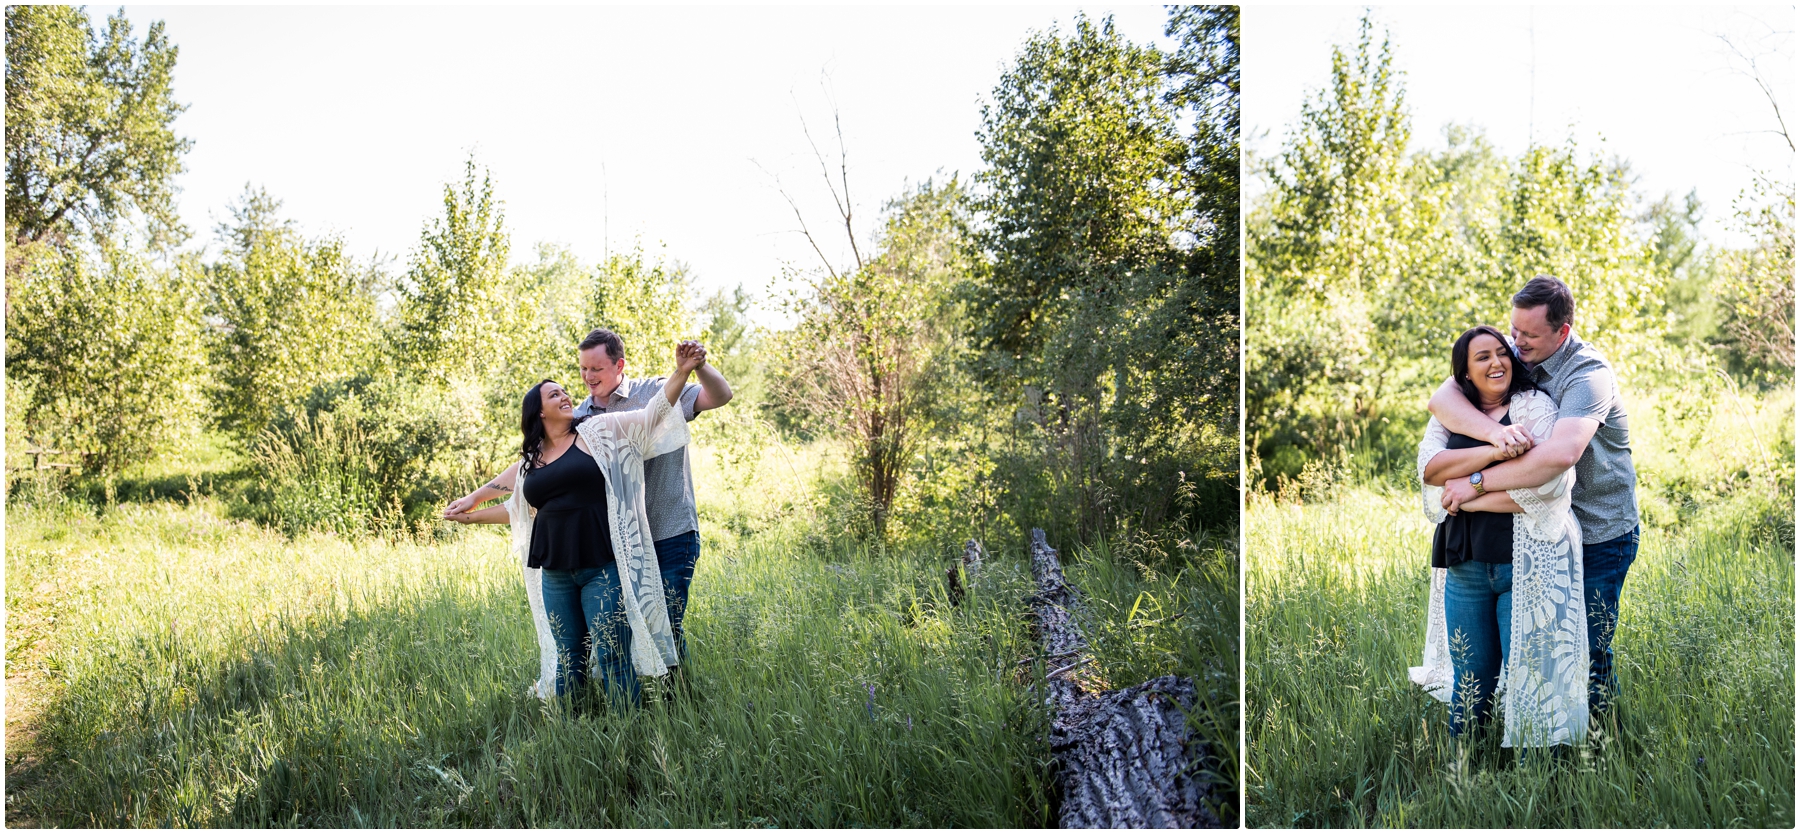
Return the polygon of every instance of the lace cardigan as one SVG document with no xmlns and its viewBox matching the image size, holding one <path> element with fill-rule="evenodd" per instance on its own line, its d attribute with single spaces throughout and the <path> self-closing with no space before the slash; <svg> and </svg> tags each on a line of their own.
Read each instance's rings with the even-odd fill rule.
<svg viewBox="0 0 1800 834">
<path fill-rule="evenodd" d="M 1588 720 L 1587 690 L 1589 662 L 1582 562 L 1582 536 L 1570 503 L 1575 474 L 1571 467 L 1541 486 L 1507 491 L 1523 512 L 1513 514 L 1513 584 L 1511 608 L 1511 638 L 1495 696 L 1502 701 L 1504 724 L 1503 747 L 1575 744 L 1586 735 Z M 1409 678 L 1440 700 L 1450 702 L 1455 678 L 1445 619 L 1444 589 L 1447 570 L 1433 567 L 1422 666 L 1410 668 Z M 1524 428 L 1538 445 L 1548 441 L 1556 421 L 1557 407 L 1548 395 L 1535 390 L 1515 394 L 1508 408 L 1514 425 Z M 1449 431 L 1433 417 L 1420 443 L 1417 461 L 1425 516 L 1436 524 L 1447 516 L 1441 505 L 1442 488 L 1423 483 L 1425 465 L 1448 444 Z"/>
<path fill-rule="evenodd" d="M 669 622 L 659 566 L 651 538 L 644 500 L 644 460 L 681 449 L 690 441 L 686 422 L 659 392 L 644 409 L 590 416 L 577 426 L 577 433 L 605 476 L 610 527 L 631 640 L 630 652 L 634 669 L 639 674 L 661 676 L 677 663 L 676 645 Z M 541 569 L 526 567 L 535 509 L 524 500 L 526 472 L 521 471 L 505 504 L 510 514 L 514 552 L 519 557 L 540 651 L 540 676 L 529 690 L 543 700 L 553 696 L 557 653 L 543 602 Z"/>
</svg>

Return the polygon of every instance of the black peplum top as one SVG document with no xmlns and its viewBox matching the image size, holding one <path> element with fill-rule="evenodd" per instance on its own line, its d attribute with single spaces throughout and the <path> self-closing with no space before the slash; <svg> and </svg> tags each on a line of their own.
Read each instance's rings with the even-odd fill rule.
<svg viewBox="0 0 1800 834">
<path fill-rule="evenodd" d="M 573 446 L 555 460 L 530 471 L 524 485 L 524 498 L 537 512 L 532 528 L 527 567 L 566 571 L 603 567 L 615 561 L 607 509 L 606 480 L 596 461 L 578 447 Z"/>
<path fill-rule="evenodd" d="M 1493 564 L 1510 564 L 1512 560 L 1513 513 L 1463 511 L 1446 518 L 1437 525 L 1432 544 L 1431 565 L 1435 568 L 1446 568 L 1469 561 Z M 1451 432 L 1446 449 L 1466 449 L 1489 445 L 1476 439 Z M 1510 413 L 1500 420 L 1501 425 L 1510 425 Z"/>
</svg>

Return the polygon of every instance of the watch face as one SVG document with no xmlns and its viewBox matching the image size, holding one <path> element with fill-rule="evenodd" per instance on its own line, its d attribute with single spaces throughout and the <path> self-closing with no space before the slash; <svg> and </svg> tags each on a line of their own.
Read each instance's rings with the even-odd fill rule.
<svg viewBox="0 0 1800 834">
<path fill-rule="evenodd" d="M 1482 482 L 1482 473 L 1477 472 L 1470 475 L 1470 482 L 1471 486 L 1480 486 Z"/>
</svg>

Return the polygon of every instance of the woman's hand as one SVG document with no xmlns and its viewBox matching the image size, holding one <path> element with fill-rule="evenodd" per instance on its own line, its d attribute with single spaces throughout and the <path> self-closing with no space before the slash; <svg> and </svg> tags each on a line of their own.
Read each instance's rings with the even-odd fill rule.
<svg viewBox="0 0 1800 834">
<path fill-rule="evenodd" d="M 688 340 L 679 343 L 676 352 L 676 373 L 685 374 L 692 373 L 706 362 L 706 349 L 696 341 Z"/>
<path fill-rule="evenodd" d="M 1510 432 L 1504 437 L 1504 441 L 1491 447 L 1493 451 L 1493 458 L 1496 462 L 1510 460 L 1526 453 L 1533 447 L 1534 442 L 1530 436 L 1522 431 Z M 1517 429 L 1510 426 L 1506 429 Z"/>
</svg>

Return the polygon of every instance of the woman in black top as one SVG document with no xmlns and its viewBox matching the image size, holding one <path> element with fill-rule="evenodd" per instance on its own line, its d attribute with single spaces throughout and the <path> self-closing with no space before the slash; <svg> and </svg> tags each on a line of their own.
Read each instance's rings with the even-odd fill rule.
<svg viewBox="0 0 1800 834">
<path fill-rule="evenodd" d="M 528 390 L 521 404 L 523 503 L 533 513 L 525 567 L 541 569 L 542 602 L 555 652 L 554 694 L 561 695 L 581 687 L 588 678 L 587 658 L 593 656 L 596 673 L 608 695 L 634 704 L 640 691 L 632 659 L 632 639 L 617 561 L 609 495 L 607 477 L 576 428 L 586 419 L 573 417 L 574 401 L 561 385 L 548 379 Z M 705 357 L 696 343 L 685 343 L 677 349 L 676 367 L 664 392 L 668 402 L 675 402 L 692 371 Z M 445 517 L 463 523 L 508 523 L 507 508 L 499 506 Z"/>
<path fill-rule="evenodd" d="M 1514 516 L 1521 509 L 1505 491 L 1484 493 L 1438 524 L 1433 539 L 1431 561 L 1433 568 L 1445 568 L 1444 611 L 1455 683 L 1451 693 L 1451 735 L 1461 736 L 1469 724 L 1485 722 L 1509 644 L 1511 625 Z M 1504 425 L 1510 425 L 1509 404 L 1514 393 L 1534 388 L 1523 364 L 1495 328 L 1481 325 L 1464 333 L 1452 347 L 1453 376 L 1470 402 Z M 1423 481 L 1439 487 L 1448 479 L 1468 476 L 1475 482 L 1480 471 L 1529 450 L 1529 439 L 1508 449 L 1451 432 L 1446 450 L 1438 453 L 1424 466 Z"/>
</svg>

